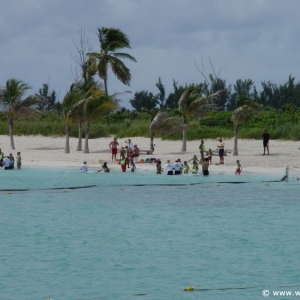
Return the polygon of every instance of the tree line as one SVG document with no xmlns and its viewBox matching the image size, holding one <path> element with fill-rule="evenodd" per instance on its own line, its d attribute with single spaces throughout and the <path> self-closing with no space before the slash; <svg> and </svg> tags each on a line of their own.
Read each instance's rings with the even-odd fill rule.
<svg viewBox="0 0 300 300">
<path fill-rule="evenodd" d="M 95 122 L 104 117 L 109 124 L 112 115 L 119 121 L 124 114 L 128 115 L 128 111 L 120 106 L 119 93 L 109 94 L 107 82 L 109 69 L 125 85 L 129 85 L 131 80 L 131 73 L 122 60 L 127 59 L 136 62 L 135 58 L 122 50 L 131 48 L 128 37 L 120 29 L 103 27 L 98 29 L 99 52 L 90 52 L 83 39 L 78 50 L 80 58 L 78 62 L 80 72 L 61 101 L 57 101 L 55 91 L 49 91 L 48 85 L 44 84 L 37 94 L 23 98 L 30 87 L 28 84 L 13 78 L 8 80 L 5 86 L 0 88 L 0 95 L 1 113 L 6 119 L 8 123 L 11 147 L 14 150 L 13 129 L 14 119 L 23 115 L 37 116 L 46 112 L 60 116 L 64 119 L 66 140 L 65 149 L 66 154 L 70 152 L 69 143 L 70 125 L 75 122 L 78 126 L 78 145 L 76 150 L 82 151 L 82 138 L 85 137 L 84 152 L 89 153 L 88 141 L 91 123 Z M 182 151 L 186 151 L 186 132 L 189 126 L 189 121 L 195 120 L 200 121 L 214 111 L 232 111 L 231 119 L 233 123 L 237 150 L 237 142 L 238 126 L 246 122 L 260 109 L 270 107 L 281 109 L 287 106 L 299 106 L 300 84 L 295 82 L 295 78 L 290 75 L 286 83 L 278 86 L 269 82 L 262 82 L 262 91 L 258 92 L 252 80 L 248 79 L 243 80 L 239 79 L 232 85 L 227 85 L 225 80 L 220 78 L 214 74 L 209 74 L 207 79 L 203 73 L 204 82 L 180 85 L 173 79 L 173 91 L 167 97 L 161 77 L 156 84 L 158 91 L 155 95 L 147 91 L 136 92 L 130 102 L 134 109 L 131 117 L 136 113 L 147 112 L 151 114 L 151 118 L 149 128 L 151 132 L 150 148 L 153 148 L 153 140 L 156 133 L 169 132 L 179 130 L 183 131 L 183 142 Z M 84 134 L 82 128 L 85 123 Z"/>
<path fill-rule="evenodd" d="M 214 74 L 210 74 L 208 79 L 206 79 L 202 82 L 198 83 L 180 85 L 177 81 L 173 80 L 173 91 L 167 96 L 162 81 L 160 77 L 155 85 L 158 90 L 156 94 L 153 93 L 146 90 L 135 92 L 134 96 L 129 101 L 134 110 L 138 112 L 147 111 L 152 111 L 155 109 L 163 109 L 170 110 L 177 109 L 180 97 L 185 90 L 189 88 L 195 87 L 204 95 L 210 95 L 220 90 L 224 90 L 224 92 L 216 103 L 222 111 L 232 111 L 241 106 L 241 105 L 245 100 L 249 100 L 258 103 L 261 108 L 271 107 L 277 109 L 281 109 L 286 105 L 291 105 L 296 107 L 300 107 L 300 82 L 296 83 L 294 77 L 290 75 L 285 83 L 278 85 L 269 81 L 261 81 L 260 92 L 258 90 L 253 80 L 249 79 L 237 79 L 234 84 L 227 84 L 225 79 L 217 78 Z"/>
</svg>

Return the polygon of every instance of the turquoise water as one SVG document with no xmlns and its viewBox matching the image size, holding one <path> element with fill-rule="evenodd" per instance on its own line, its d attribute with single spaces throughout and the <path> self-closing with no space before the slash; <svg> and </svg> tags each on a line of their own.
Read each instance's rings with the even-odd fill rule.
<svg viewBox="0 0 300 300">
<path fill-rule="evenodd" d="M 207 179 L 200 176 L 176 176 L 156 175 L 149 171 L 133 173 L 80 173 L 73 169 L 24 169 L 9 171 L 0 171 L 1 186 L 0 191 L 1 206 L 0 215 L 0 299 L 64 299 L 238 299 L 263 299 L 262 290 L 300 290 L 300 287 L 291 287 L 299 284 L 300 274 L 298 231 L 300 205 L 299 200 L 300 185 L 294 178 L 287 182 L 265 182 L 281 179 L 277 176 L 269 177 L 245 173 L 241 176 L 212 173 Z M 194 292 L 184 292 L 183 289 L 190 285 L 196 287 Z M 245 182 L 236 185 L 228 182 Z"/>
</svg>

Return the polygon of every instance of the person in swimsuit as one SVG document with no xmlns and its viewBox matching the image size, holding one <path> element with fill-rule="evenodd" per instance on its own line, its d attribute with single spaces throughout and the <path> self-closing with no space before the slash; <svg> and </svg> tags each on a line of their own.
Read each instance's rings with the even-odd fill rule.
<svg viewBox="0 0 300 300">
<path fill-rule="evenodd" d="M 156 174 L 161 174 L 162 170 L 161 164 L 161 160 L 158 159 L 156 162 L 156 167 L 157 171 Z"/>
<path fill-rule="evenodd" d="M 192 174 L 197 174 L 198 172 L 198 163 L 195 161 L 194 160 L 192 167 L 191 166 L 190 170 Z"/>
<path fill-rule="evenodd" d="M 134 145 L 133 152 L 133 159 L 136 164 L 138 161 L 140 150 L 137 145 Z"/>
<path fill-rule="evenodd" d="M 202 172 L 204 176 L 208 176 L 209 174 L 209 169 L 208 171 L 209 165 L 209 160 L 207 157 L 203 160 L 202 165 Z"/>
<path fill-rule="evenodd" d="M 20 152 L 17 152 L 16 161 L 18 170 L 19 169 L 21 169 L 21 156 Z"/>
<path fill-rule="evenodd" d="M 235 167 L 236 169 L 235 174 L 240 175 L 242 171 L 242 165 L 241 165 L 239 160 L 237 160 L 236 163 Z"/>
<path fill-rule="evenodd" d="M 225 144 L 222 138 L 220 138 L 219 141 L 219 143 L 217 147 L 218 147 L 219 151 L 220 164 L 224 164 L 224 152 Z"/>
<path fill-rule="evenodd" d="M 262 136 L 263 136 L 263 143 L 264 151 L 263 155 L 265 155 L 265 151 L 267 150 L 267 155 L 269 155 L 269 142 L 270 136 L 267 130 L 265 129 Z"/>
<path fill-rule="evenodd" d="M 184 163 L 182 167 L 183 170 L 183 174 L 184 172 L 185 174 L 189 172 L 190 168 L 187 163 L 187 161 L 184 161 Z"/>
<path fill-rule="evenodd" d="M 120 160 L 119 164 L 120 162 L 122 172 L 126 172 L 126 168 L 127 158 L 125 155 L 126 154 L 121 154 Z"/>
<path fill-rule="evenodd" d="M 212 163 L 212 159 L 213 153 L 211 149 L 209 149 L 208 152 L 208 157 L 210 164 Z"/>
<path fill-rule="evenodd" d="M 0 148 L 0 167 L 4 166 L 3 165 L 3 162 L 4 154 Z"/>
<path fill-rule="evenodd" d="M 109 146 L 111 150 L 112 158 L 112 162 L 115 159 L 116 162 L 116 157 L 118 150 L 117 148 L 119 144 L 116 137 L 115 139 L 114 137 L 114 140 L 110 142 Z"/>
<path fill-rule="evenodd" d="M 204 144 L 204 140 L 201 140 L 200 147 L 199 145 L 200 153 L 200 158 L 203 159 L 204 159 L 204 152 L 206 149 Z"/>
</svg>

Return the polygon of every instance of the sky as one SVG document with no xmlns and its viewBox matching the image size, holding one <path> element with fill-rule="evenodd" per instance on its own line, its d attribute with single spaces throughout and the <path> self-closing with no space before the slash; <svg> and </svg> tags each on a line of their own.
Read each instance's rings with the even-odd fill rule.
<svg viewBox="0 0 300 300">
<path fill-rule="evenodd" d="M 0 86 L 5 86 L 7 79 L 14 78 L 26 82 L 32 87 L 30 94 L 36 94 L 44 83 L 57 92 L 58 100 L 62 100 L 76 76 L 78 50 L 81 31 L 93 51 L 99 52 L 99 43 L 96 29 L 103 27 L 112 27 L 120 29 L 129 37 L 131 48 L 123 51 L 135 57 L 138 63 L 123 59 L 126 66 L 130 69 L 132 77 L 130 87 L 124 85 L 117 80 L 110 71 L 108 81 L 109 94 L 131 91 L 131 94 L 121 94 L 121 106 L 132 109 L 129 100 L 133 98 L 135 92 L 146 91 L 157 94 L 158 90 L 155 85 L 161 77 L 167 95 L 173 91 L 173 80 L 180 85 L 204 82 L 204 77 L 214 72 L 228 84 L 233 84 L 239 79 L 252 79 L 259 91 L 262 81 L 270 81 L 277 84 L 285 84 L 290 74 L 295 77 L 296 83 L 300 81 L 300 41 L 299 37 L 300 27 L 300 0 L 84 0 L 1 0 L 0 19 Z"/>
</svg>

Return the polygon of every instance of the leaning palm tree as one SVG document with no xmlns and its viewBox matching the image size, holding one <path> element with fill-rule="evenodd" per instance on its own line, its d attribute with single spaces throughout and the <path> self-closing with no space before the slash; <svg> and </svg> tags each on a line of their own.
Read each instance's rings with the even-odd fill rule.
<svg viewBox="0 0 300 300">
<path fill-rule="evenodd" d="M 214 103 L 214 100 L 220 96 L 222 90 L 218 91 L 217 92 L 206 97 L 202 97 L 199 93 L 197 88 L 192 87 L 185 90 L 182 94 L 179 100 L 178 104 L 178 108 L 183 118 L 183 124 L 187 124 L 187 118 L 192 117 L 199 119 L 205 116 L 210 112 L 218 108 Z M 187 125 L 183 129 L 183 142 L 181 151 L 186 152 L 186 137 Z"/>
<path fill-rule="evenodd" d="M 104 86 L 106 94 L 108 95 L 107 80 L 108 82 L 108 71 L 110 67 L 116 77 L 124 84 L 129 86 L 131 79 L 131 74 L 129 69 L 124 64 L 121 59 L 128 59 L 132 61 L 136 62 L 136 59 L 132 56 L 126 53 L 120 52 L 116 52 L 124 48 L 131 48 L 129 40 L 127 36 L 119 29 L 102 27 L 103 28 L 98 28 L 98 33 L 97 33 L 100 44 L 100 53 L 94 52 L 88 53 L 90 61 L 90 65 L 89 70 L 97 70 L 99 76 L 104 82 Z"/>
<path fill-rule="evenodd" d="M 5 87 L 0 89 L 0 101 L 2 108 L 3 112 L 6 114 L 8 123 L 10 140 L 10 146 L 12 150 L 15 150 L 13 131 L 14 118 L 19 115 L 26 113 L 27 114 L 30 112 L 34 112 L 32 106 L 38 102 L 38 97 L 31 95 L 24 99 L 22 98 L 25 94 L 31 87 L 26 83 L 13 78 L 8 80 Z"/>
<path fill-rule="evenodd" d="M 248 104 L 245 104 L 235 109 L 232 114 L 231 119 L 233 123 L 234 129 L 234 148 L 233 155 L 236 156 L 238 155 L 238 126 L 247 122 L 249 119 L 255 112 L 259 106 L 259 104 L 255 102 L 247 101 L 244 102 Z"/>
<path fill-rule="evenodd" d="M 174 117 L 169 117 L 167 112 L 159 111 L 157 113 L 152 120 L 150 124 L 150 150 L 154 152 L 154 138 L 156 133 L 168 133 L 177 132 L 183 130 L 187 125 L 182 123 L 182 119 Z"/>
</svg>

